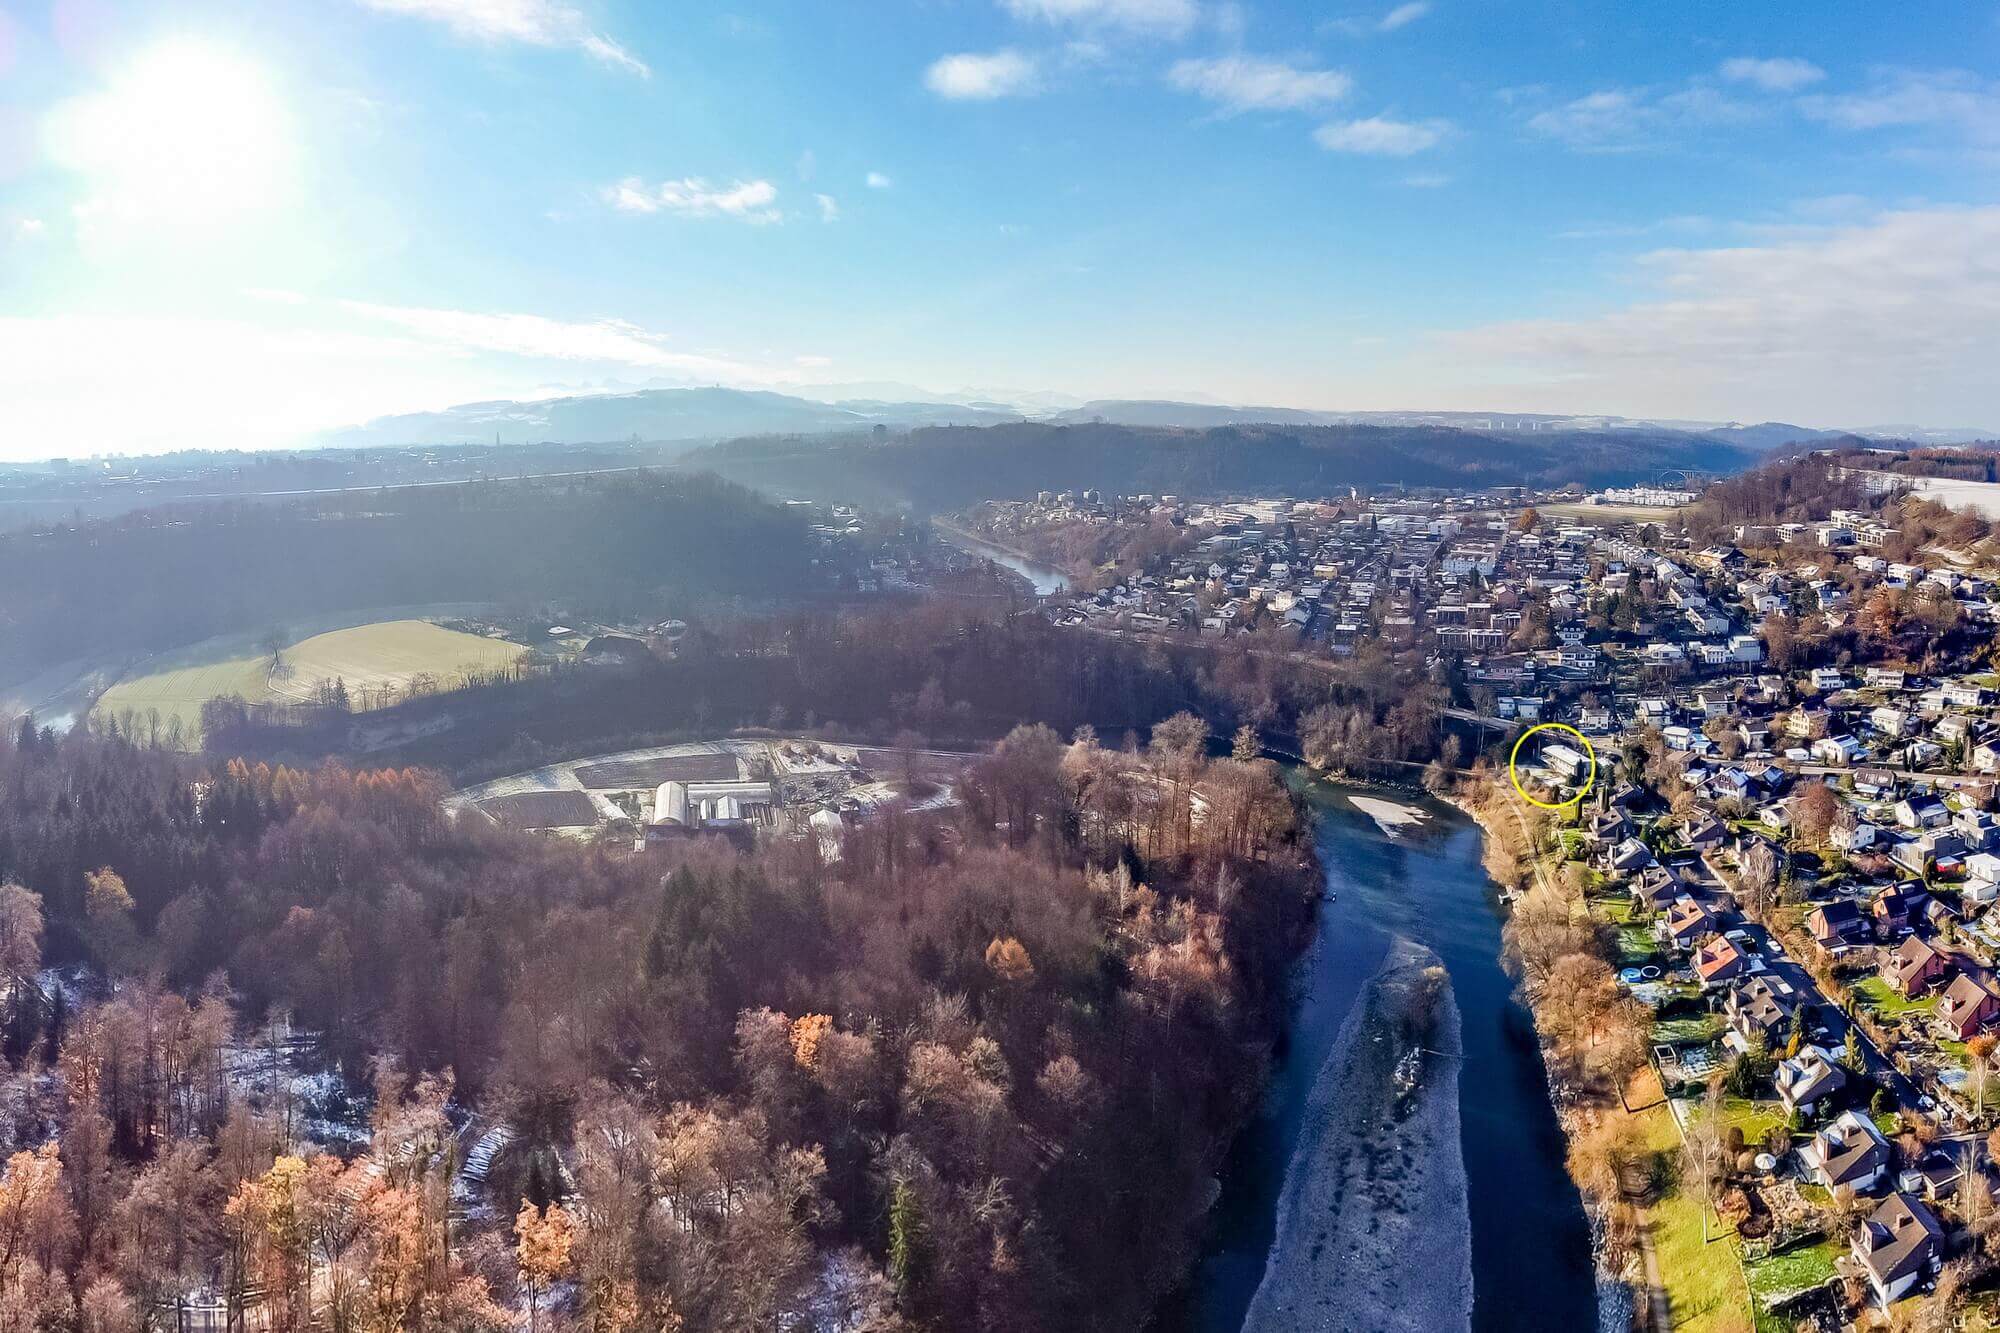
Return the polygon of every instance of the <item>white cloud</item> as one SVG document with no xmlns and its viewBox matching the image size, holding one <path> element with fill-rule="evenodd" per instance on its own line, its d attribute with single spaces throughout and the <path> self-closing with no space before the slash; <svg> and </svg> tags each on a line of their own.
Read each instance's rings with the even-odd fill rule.
<svg viewBox="0 0 2000 1333">
<path fill-rule="evenodd" d="M 1789 93 L 1825 78 L 1825 71 L 1805 60 L 1791 57 L 1766 58 L 1736 57 L 1724 61 L 1719 70 L 1721 77 L 1727 81 L 1751 84 L 1770 92 Z"/>
<path fill-rule="evenodd" d="M 1184 35 L 1197 21 L 1201 13 L 1195 0 L 1000 0 L 1002 7 L 1017 18 L 1081 27 L 1114 29 L 1172 37 Z"/>
<path fill-rule="evenodd" d="M 1515 321 L 1446 335 L 1445 348 L 1530 396 L 1604 405 L 1626 412 L 1859 424 L 1890 420 L 1962 420 L 1988 425 L 2000 420 L 2000 384 L 1990 372 L 2000 361 L 2000 265 L 2000 207 L 1917 209 L 1886 213 L 1858 225 L 1804 230 L 1767 244 L 1709 249 L 1666 249 L 1642 257 L 1637 276 L 1654 284 L 1658 296 L 1594 318 Z"/>
<path fill-rule="evenodd" d="M 1535 114 L 1526 122 L 1530 130 L 1586 151 L 1622 151 L 1655 146 L 1699 129 L 1749 122 L 1769 113 L 1760 108 L 1730 97 L 1707 82 L 1698 80 L 1668 92 L 1650 88 L 1615 88 L 1600 90 Z"/>
<path fill-rule="evenodd" d="M 1382 17 L 1377 26 L 1380 31 L 1387 32 L 1394 31 L 1428 14 L 1432 7 L 1426 0 L 1411 0 L 1411 2 L 1398 5 Z"/>
<path fill-rule="evenodd" d="M 1988 82 L 1966 71 L 1877 70 L 1868 87 L 1859 93 L 1814 95 L 1799 99 L 1805 114 L 1837 128 L 1860 131 L 1894 128 L 1928 128 L 1948 131 L 1980 147 L 2000 147 L 2000 83 Z"/>
<path fill-rule="evenodd" d="M 988 100 L 1034 92 L 1038 85 L 1038 68 L 1033 58 L 1011 49 L 1004 49 L 989 53 L 963 53 L 944 56 L 929 66 L 924 77 L 925 85 L 936 95 L 951 100 Z"/>
<path fill-rule="evenodd" d="M 1442 188 L 1450 184 L 1452 179 L 1449 175 L 1441 173 L 1413 173 L 1402 178 L 1402 184 L 1408 188 L 1431 189 Z"/>
<path fill-rule="evenodd" d="M 460 37 L 493 44 L 510 42 L 549 48 L 579 49 L 599 61 L 645 77 L 651 74 L 646 64 L 616 42 L 594 30 L 582 12 L 561 0 L 358 0 L 362 5 L 380 12 L 410 16 L 441 23 Z"/>
<path fill-rule="evenodd" d="M 831 223 L 838 220 L 840 216 L 838 201 L 831 195 L 821 193 L 814 196 L 822 221 Z"/>
<path fill-rule="evenodd" d="M 637 177 L 629 177 L 603 191 L 603 198 L 619 211 L 648 214 L 667 213 L 696 218 L 724 217 L 761 225 L 781 221 L 783 215 L 775 206 L 778 190 L 769 180 L 736 181 L 726 186 L 713 186 L 701 177 L 689 177 L 650 185 Z"/>
<path fill-rule="evenodd" d="M 1326 30 L 1352 36 L 1366 36 L 1372 34 L 1394 32 L 1428 15 L 1434 7 L 1426 0 L 1411 0 L 1395 7 L 1380 15 L 1356 15 L 1330 20 L 1321 26 Z"/>
<path fill-rule="evenodd" d="M 1353 81 L 1347 74 L 1337 71 L 1300 68 L 1286 62 L 1239 55 L 1205 59 L 1187 59 L 1176 62 L 1168 72 L 1168 83 L 1180 91 L 1192 93 L 1233 111 L 1307 109 L 1338 103 L 1352 91 Z"/>
<path fill-rule="evenodd" d="M 1383 116 L 1324 124 L 1315 131 L 1314 138 L 1322 147 L 1331 151 L 1378 156 L 1405 157 L 1430 149 L 1442 140 L 1450 128 L 1448 122 L 1434 119 L 1420 122 L 1402 121 Z"/>
<path fill-rule="evenodd" d="M 891 188 L 893 184 L 892 179 L 884 173 L 877 171 L 869 171 L 865 178 L 865 183 L 868 188 L 876 190 L 885 190 Z"/>
<path fill-rule="evenodd" d="M 31 240 L 43 237 L 47 230 L 45 222 L 41 219 L 33 217 L 23 217 L 16 220 L 12 229 L 15 238 L 21 240 Z"/>
</svg>

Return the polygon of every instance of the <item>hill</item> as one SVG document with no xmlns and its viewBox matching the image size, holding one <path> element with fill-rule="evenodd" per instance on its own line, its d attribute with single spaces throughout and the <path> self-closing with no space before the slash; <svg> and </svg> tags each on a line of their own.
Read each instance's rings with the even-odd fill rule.
<svg viewBox="0 0 2000 1333">
<path fill-rule="evenodd" d="M 812 439 L 745 439 L 694 452 L 689 462 L 780 497 L 810 497 L 909 507 L 922 511 L 958 509 L 988 498 L 1025 498 L 1042 489 L 1079 488 L 1205 496 L 1255 493 L 1321 495 L 1355 486 L 1478 487 L 1497 485 L 1607 485 L 1653 478 L 1668 468 L 1727 474 L 1751 465 L 1759 455 L 1745 446 L 1675 432 L 1538 430 L 1489 434 L 1438 426 L 1310 425 L 1233 425 L 1204 429 L 1134 427 L 1100 422 L 1069 424 L 1021 422 L 983 428 L 929 427 L 886 439 L 850 435 Z"/>
<path fill-rule="evenodd" d="M 0 683 L 56 664 L 109 652 L 155 652 L 229 633 L 293 625 L 328 611 L 431 603 L 494 602 L 530 609 L 550 601 L 602 618 L 674 614 L 692 598 L 783 597 L 802 587 L 809 569 L 804 521 L 710 476 L 645 474 L 421 487 L 317 497 L 286 504 L 215 503 L 142 510 L 110 520 L 0 538 Z"/>
<path fill-rule="evenodd" d="M 746 434 L 817 433 L 885 425 L 899 428 L 948 423 L 979 424 L 1014 419 L 1020 414 L 994 406 L 856 399 L 830 404 L 773 392 L 707 387 L 647 389 L 623 393 L 591 394 L 532 401 L 506 400 L 463 404 L 440 411 L 387 416 L 326 433 L 316 443 L 338 448 L 504 442 L 600 443 L 623 440 L 706 442 Z"/>
</svg>

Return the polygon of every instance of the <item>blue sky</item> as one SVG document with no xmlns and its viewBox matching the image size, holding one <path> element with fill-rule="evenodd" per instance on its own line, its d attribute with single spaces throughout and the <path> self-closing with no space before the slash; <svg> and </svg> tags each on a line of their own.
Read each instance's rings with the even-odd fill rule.
<svg viewBox="0 0 2000 1333">
<path fill-rule="evenodd" d="M 478 398 L 655 382 L 795 388 L 891 381 L 936 390 L 1188 397 L 1333 408 L 1489 408 L 1865 424 L 2000 425 L 2000 5 L 1503 3 L 1454 0 L 1366 6 L 1167 0 L 845 0 L 724 7 L 620 0 L 0 1 L 0 456 L 291 442 L 322 426 Z"/>
</svg>

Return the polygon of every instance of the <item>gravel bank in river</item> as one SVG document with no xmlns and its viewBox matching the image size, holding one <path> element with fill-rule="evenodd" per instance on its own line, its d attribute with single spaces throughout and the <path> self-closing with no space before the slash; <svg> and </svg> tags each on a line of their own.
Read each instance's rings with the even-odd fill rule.
<svg viewBox="0 0 2000 1333">
<path fill-rule="evenodd" d="M 1344 1024 L 1316 1079 L 1304 1129 L 1278 1205 L 1276 1239 L 1244 1325 L 1245 1333 L 1315 1330 L 1367 1333 L 1432 1333 L 1469 1327 L 1473 1298 L 1469 1209 L 1459 1121 L 1460 1016 L 1444 969 L 1432 951 L 1400 937 Z"/>
</svg>

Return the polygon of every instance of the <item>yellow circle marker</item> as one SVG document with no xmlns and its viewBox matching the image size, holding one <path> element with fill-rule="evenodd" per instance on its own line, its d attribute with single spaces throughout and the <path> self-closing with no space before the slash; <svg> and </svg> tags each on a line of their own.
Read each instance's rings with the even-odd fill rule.
<svg viewBox="0 0 2000 1333">
<path fill-rule="evenodd" d="M 1594 748 L 1586 737 L 1574 727 L 1560 723 L 1540 723 L 1522 733 L 1515 743 L 1510 753 L 1508 775 L 1513 787 L 1523 800 L 1535 807 L 1552 810 L 1563 810 L 1578 806 L 1594 784 L 1597 774 L 1597 761 Z M 1516 766 L 1519 752 L 1523 744 L 1536 733 L 1545 730 L 1554 730 L 1567 733 L 1579 742 L 1589 763 L 1589 768 L 1583 786 L 1576 796 L 1567 801 L 1556 803 L 1542 801 L 1529 794 L 1521 782 Z"/>
</svg>

